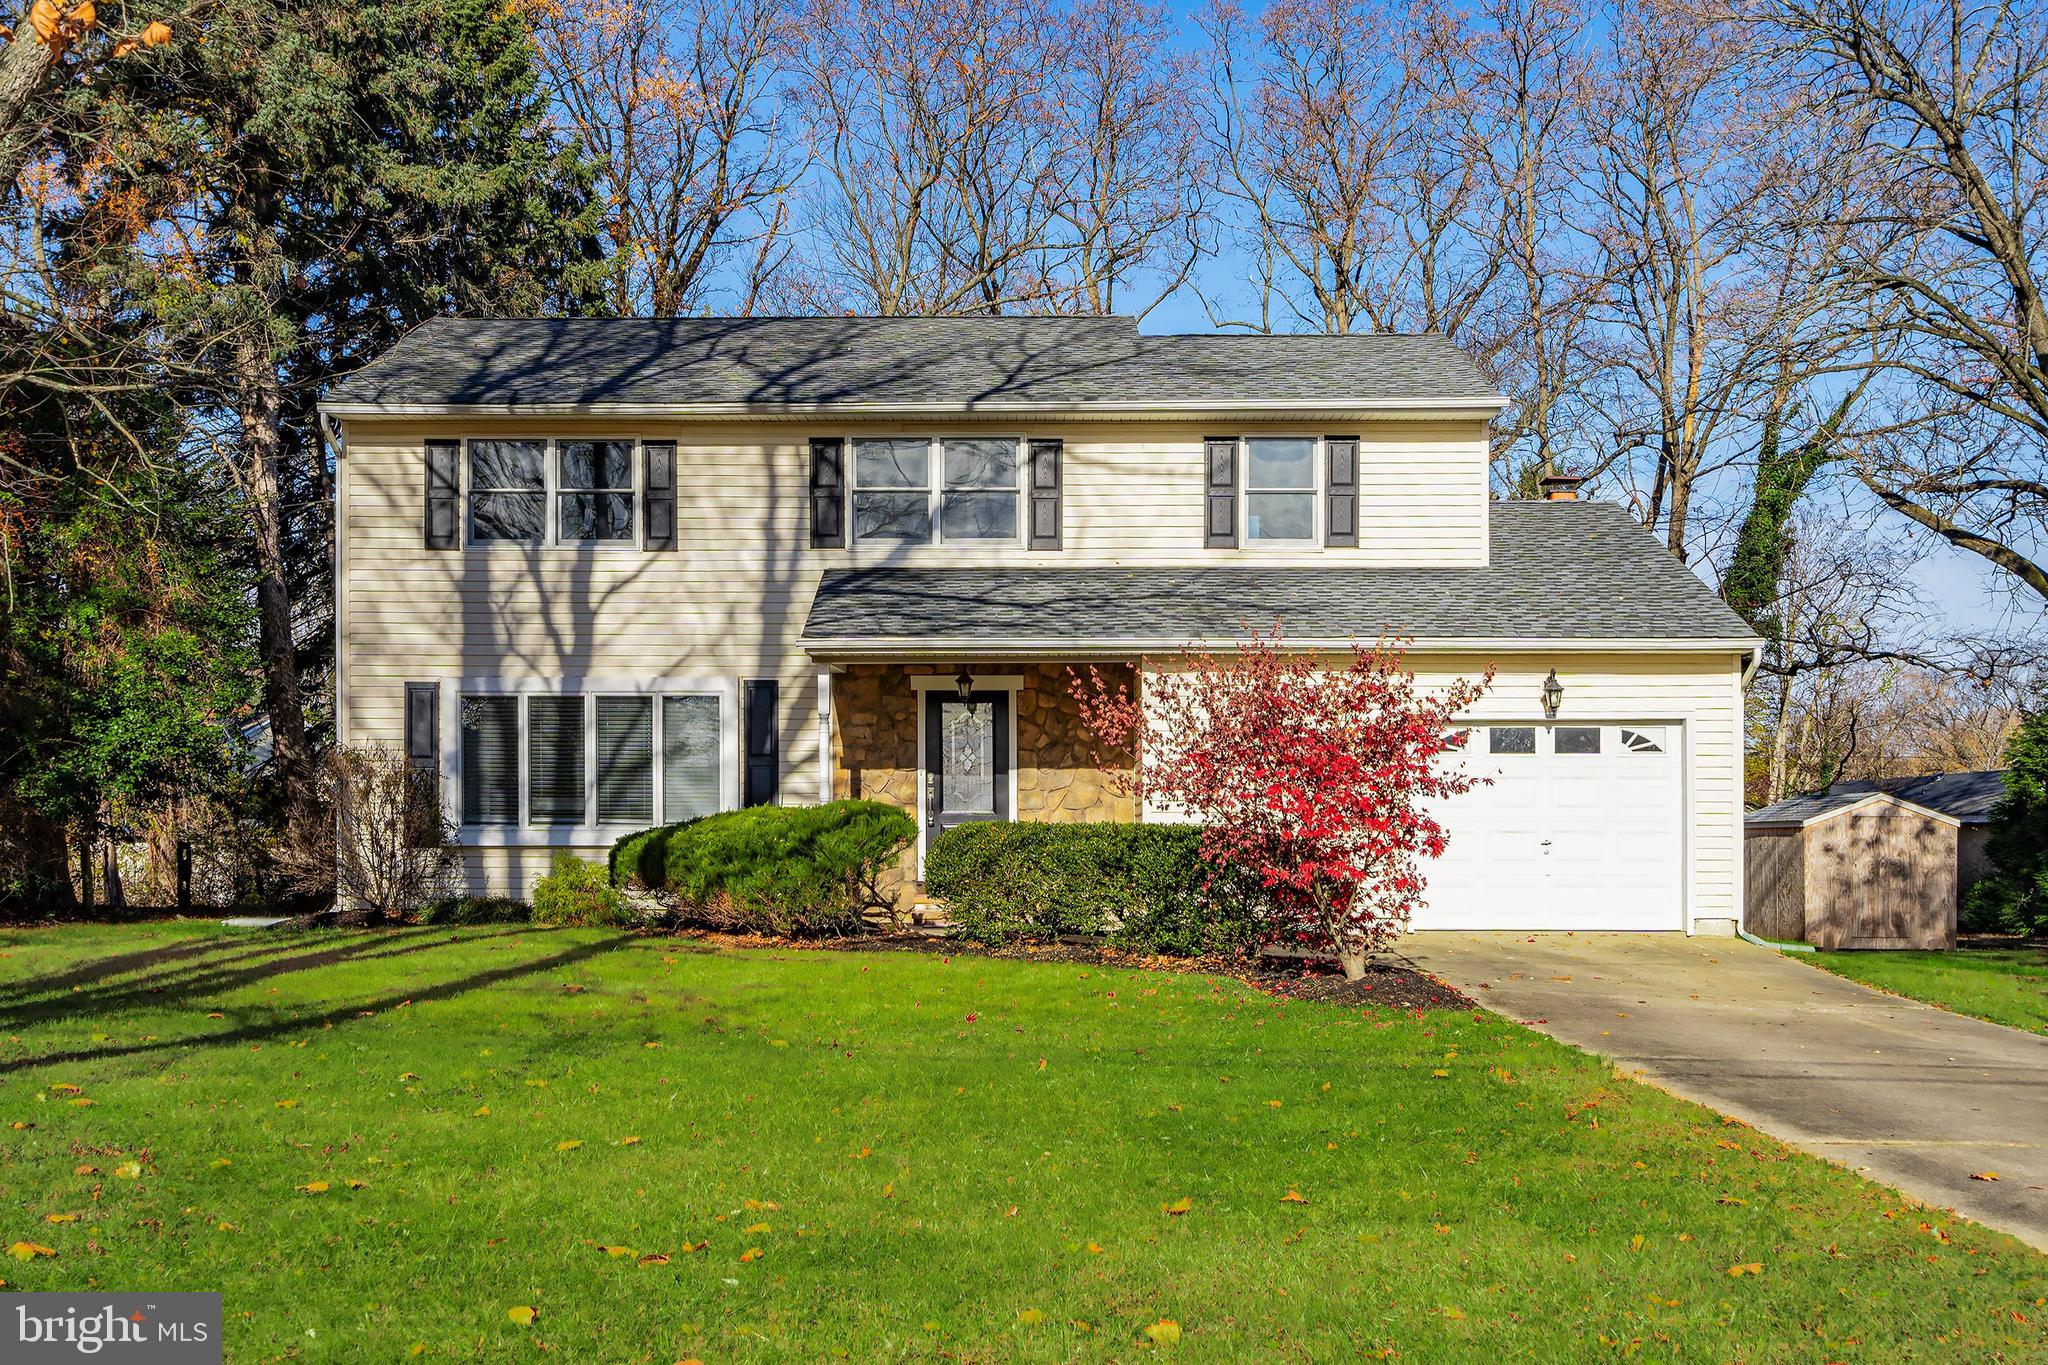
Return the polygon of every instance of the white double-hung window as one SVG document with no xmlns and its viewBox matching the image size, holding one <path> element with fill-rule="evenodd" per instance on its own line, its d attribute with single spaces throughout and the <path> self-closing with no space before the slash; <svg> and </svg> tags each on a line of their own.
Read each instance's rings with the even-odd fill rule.
<svg viewBox="0 0 2048 1365">
<path fill-rule="evenodd" d="M 609 544 L 632 545 L 636 536 L 635 442 L 628 439 L 472 439 L 467 443 L 468 543 L 564 546 Z"/>
<path fill-rule="evenodd" d="M 703 684 L 665 683 L 646 691 L 596 684 L 574 690 L 536 688 L 506 691 L 481 683 L 464 686 L 457 696 L 460 823 L 466 828 L 641 827 L 696 818 L 737 805 L 738 733 L 735 685 L 716 679 Z"/>
<path fill-rule="evenodd" d="M 1019 437 L 853 438 L 853 528 L 855 543 L 934 544 L 1016 544 L 1019 537 L 1024 442 Z"/>
<path fill-rule="evenodd" d="M 1245 440 L 1244 540 L 1248 543 L 1273 543 L 1311 545 L 1318 543 L 1317 509 L 1318 497 L 1317 464 L 1318 442 L 1314 437 L 1250 437 Z"/>
</svg>

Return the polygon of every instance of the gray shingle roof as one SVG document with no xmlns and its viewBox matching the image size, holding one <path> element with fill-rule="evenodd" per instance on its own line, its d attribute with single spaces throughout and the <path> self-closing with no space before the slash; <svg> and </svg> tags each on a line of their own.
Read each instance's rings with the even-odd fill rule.
<svg viewBox="0 0 2048 1365">
<path fill-rule="evenodd" d="M 1839 786 L 1819 792 L 1792 797 L 1747 813 L 1744 823 L 1754 825 L 1791 825 L 1802 824 L 1847 808 L 1865 800 L 1875 794 L 1872 788 L 1850 791 Z"/>
<path fill-rule="evenodd" d="M 1868 795 L 1872 792 L 1886 792 L 1957 819 L 1966 825 L 1979 825 L 1991 819 L 1991 809 L 2005 793 L 2005 775 L 1997 769 L 1955 774 L 1926 774 L 1917 778 L 1878 778 L 1836 783 L 1829 791 Z"/>
<path fill-rule="evenodd" d="M 997 644 L 1006 641 L 1144 640 L 1169 647 L 1190 641 L 1239 639 L 1246 624 L 1265 631 L 1278 617 L 1291 640 L 1372 640 L 1384 631 L 1417 639 L 1555 640 L 1750 639 L 1751 629 L 1618 506 L 1593 502 L 1502 501 L 1491 504 L 1491 564 L 1472 568 L 1266 568 L 1241 566 L 1146 568 L 874 569 L 835 571 L 824 576 L 805 627 L 805 644 L 827 653 L 834 642 L 887 639 Z"/>
<path fill-rule="evenodd" d="M 398 405 L 790 404 L 907 403 L 1175 403 L 1405 401 L 1490 398 L 1499 391 L 1464 354 L 1441 335 L 1139 335 L 1134 320 L 1120 317 L 848 318 L 717 319 L 434 319 L 416 328 L 379 359 L 337 383 L 326 396 L 328 402 Z"/>
</svg>

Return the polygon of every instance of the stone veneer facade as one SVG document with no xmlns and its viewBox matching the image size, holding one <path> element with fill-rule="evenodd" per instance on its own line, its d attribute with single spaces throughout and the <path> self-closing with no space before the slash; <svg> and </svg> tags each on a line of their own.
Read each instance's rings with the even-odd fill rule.
<svg viewBox="0 0 2048 1365">
<path fill-rule="evenodd" d="M 1067 822 L 1138 819 L 1136 802 L 1115 783 L 1117 771 L 1130 772 L 1129 761 L 1107 768 L 1098 761 L 1097 744 L 1082 726 L 1077 707 L 1068 690 L 1068 665 L 1056 663 L 964 664 L 976 676 L 1022 677 L 1016 694 L 1015 820 Z M 901 665 L 850 665 L 832 679 L 834 796 L 882 801 L 916 815 L 918 807 L 918 696 L 911 683 L 913 676 L 956 675 L 964 665 L 909 664 Z M 916 900 L 914 848 L 904 855 L 894 884 L 905 907 Z M 1109 686 L 1135 687 L 1136 670 L 1129 664 L 1097 665 Z"/>
</svg>

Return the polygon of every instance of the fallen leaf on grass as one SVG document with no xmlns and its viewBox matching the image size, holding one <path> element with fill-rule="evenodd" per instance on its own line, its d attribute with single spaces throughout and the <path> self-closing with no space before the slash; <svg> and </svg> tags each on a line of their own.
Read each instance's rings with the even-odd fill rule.
<svg viewBox="0 0 2048 1365">
<path fill-rule="evenodd" d="M 767 1234 L 772 1232 L 772 1226 L 765 1222 L 757 1222 L 744 1230 L 744 1235 L 750 1236 Z"/>
<path fill-rule="evenodd" d="M 482 1105 L 472 1112 L 472 1117 L 488 1117 L 491 1113 L 489 1105 Z"/>
<path fill-rule="evenodd" d="M 744 1251 L 738 1259 L 743 1263 L 750 1263 L 762 1257 L 764 1253 L 759 1247 L 751 1247 Z"/>
<path fill-rule="evenodd" d="M 1174 1320 L 1162 1319 L 1143 1329 L 1145 1336 L 1152 1340 L 1155 1344 L 1164 1346 L 1177 1344 L 1181 1339 L 1182 1333 L 1180 1325 Z"/>
<path fill-rule="evenodd" d="M 1752 1276 L 1760 1276 L 1764 1265 L 1760 1263 L 1739 1263 L 1728 1267 L 1727 1274 L 1732 1277 L 1739 1278 L 1745 1275 Z"/>
<path fill-rule="evenodd" d="M 640 1137 L 636 1136 L 629 1136 L 620 1140 L 619 1145 L 623 1147 L 626 1146 L 638 1145 L 641 1141 Z"/>
<path fill-rule="evenodd" d="M 53 1224 L 69 1223 L 76 1221 L 79 1216 L 75 1213 L 53 1213 L 45 1215 L 45 1222 Z"/>
<path fill-rule="evenodd" d="M 1170 1216 L 1181 1216 L 1192 1210 L 1193 1204 L 1191 1197 L 1183 1197 L 1168 1204 L 1161 1205 L 1162 1211 Z"/>
<path fill-rule="evenodd" d="M 669 1255 L 662 1253 L 650 1253 L 638 1257 L 638 1263 L 642 1266 L 657 1266 L 669 1264 L 671 1259 Z"/>
<path fill-rule="evenodd" d="M 555 1150 L 559 1152 L 573 1150 L 584 1145 L 582 1140 L 571 1139 L 558 1142 L 555 1146 Z"/>
<path fill-rule="evenodd" d="M 82 1176 L 95 1175 L 99 1173 L 99 1167 L 89 1164 L 83 1164 L 74 1168 L 74 1175 Z"/>
<path fill-rule="evenodd" d="M 300 1101 L 297 1099 L 288 1099 L 275 1102 L 275 1107 L 281 1109 L 293 1109 L 299 1106 Z"/>
<path fill-rule="evenodd" d="M 1019 1312 L 1018 1321 L 1025 1325 L 1035 1325 L 1044 1321 L 1045 1315 L 1042 1310 L 1035 1308 L 1027 1308 Z"/>
<path fill-rule="evenodd" d="M 622 1245 L 599 1245 L 597 1249 L 603 1252 L 610 1258 L 617 1258 L 637 1255 L 633 1248 Z"/>
<path fill-rule="evenodd" d="M 515 1324 L 522 1326 L 531 1326 L 538 1316 L 536 1308 L 522 1305 L 509 1308 L 507 1312 L 508 1319 Z"/>
<path fill-rule="evenodd" d="M 1093 1241 L 1086 1243 L 1086 1250 L 1091 1254 L 1104 1254 L 1104 1247 Z"/>
<path fill-rule="evenodd" d="M 83 1094 L 82 1087 L 69 1083 L 55 1083 L 50 1086 L 51 1090 L 61 1093 L 73 1095 Z"/>
<path fill-rule="evenodd" d="M 135 1161 L 127 1161 L 115 1167 L 113 1173 L 116 1177 L 124 1179 L 139 1179 L 141 1172 L 140 1162 Z"/>
<path fill-rule="evenodd" d="M 39 1256 L 52 1257 L 58 1255 L 54 1249 L 37 1243 L 26 1241 L 17 1241 L 8 1248 L 8 1253 L 18 1259 L 27 1261 Z"/>
<path fill-rule="evenodd" d="M 294 1187 L 299 1191 L 310 1194 L 317 1194 L 327 1192 L 330 1187 L 327 1181 L 313 1181 Z"/>
<path fill-rule="evenodd" d="M 1285 1194 L 1281 1197 L 1280 1202 L 1287 1203 L 1305 1204 L 1309 1202 L 1297 1189 L 1289 1188 Z"/>
</svg>

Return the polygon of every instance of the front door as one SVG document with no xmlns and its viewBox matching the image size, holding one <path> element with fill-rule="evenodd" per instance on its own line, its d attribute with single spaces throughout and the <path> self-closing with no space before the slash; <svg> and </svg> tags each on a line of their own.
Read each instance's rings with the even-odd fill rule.
<svg viewBox="0 0 2048 1365">
<path fill-rule="evenodd" d="M 956 692 L 934 690 L 924 693 L 925 849 L 943 830 L 967 822 L 1010 819 L 1010 693 L 994 691 L 974 691 L 964 702 Z"/>
</svg>

